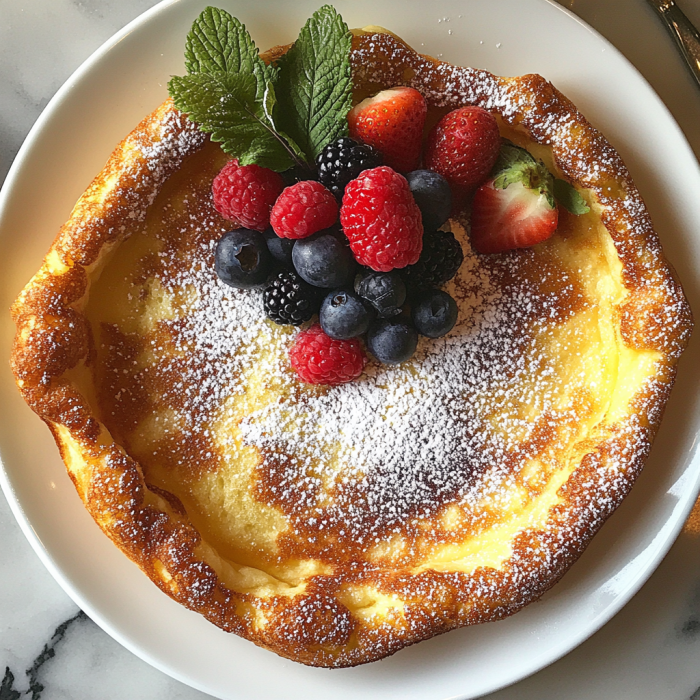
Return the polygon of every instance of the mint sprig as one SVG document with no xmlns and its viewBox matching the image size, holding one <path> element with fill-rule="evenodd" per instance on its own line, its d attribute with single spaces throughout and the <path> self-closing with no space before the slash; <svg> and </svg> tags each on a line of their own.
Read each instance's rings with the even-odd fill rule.
<svg viewBox="0 0 700 700">
<path fill-rule="evenodd" d="M 290 147 L 275 130 L 271 115 L 274 104 L 274 90 L 270 84 L 267 94 L 261 102 L 257 100 L 257 82 L 253 75 L 245 73 L 200 73 L 194 75 L 173 78 L 168 86 L 177 108 L 188 113 L 190 119 L 198 123 L 201 130 L 210 133 L 212 140 L 221 143 L 224 151 L 239 158 L 239 162 L 243 165 L 254 163 L 278 171 L 283 171 L 293 166 L 296 156 L 290 151 Z"/>
<path fill-rule="evenodd" d="M 352 37 L 346 24 L 334 8 L 327 5 L 321 8 L 307 21 L 294 45 L 279 61 L 279 92 L 280 122 L 285 130 L 297 143 L 310 161 L 314 160 L 326 144 L 347 134 L 347 114 L 351 107 L 352 92 L 350 60 L 350 53 Z"/>
<path fill-rule="evenodd" d="M 186 41 L 185 62 L 189 75 L 172 78 L 167 87 L 177 109 L 183 112 L 228 153 L 237 157 L 242 165 L 254 163 L 278 171 L 285 171 L 294 165 L 311 167 L 317 153 L 330 141 L 347 133 L 346 117 L 351 105 L 352 86 L 349 63 L 351 36 L 340 15 L 330 6 L 324 6 L 307 22 L 294 46 L 280 62 L 279 67 L 265 65 L 244 25 L 226 11 L 211 7 L 206 8 L 194 22 Z"/>
<path fill-rule="evenodd" d="M 208 7 L 199 15 L 187 37 L 185 55 L 186 67 L 191 75 L 171 78 L 168 89 L 176 107 L 198 123 L 201 130 L 211 134 L 212 141 L 220 142 L 224 151 L 239 158 L 242 165 L 255 163 L 278 171 L 286 170 L 299 161 L 299 148 L 279 133 L 274 122 L 273 112 L 276 101 L 274 88 L 275 70 L 265 65 L 244 25 L 224 10 Z"/>
<path fill-rule="evenodd" d="M 536 160 L 527 150 L 516 145 L 505 138 L 500 149 L 499 157 L 493 170 L 494 176 L 494 188 L 505 189 L 510 184 L 518 182 L 530 189 L 537 191 L 545 196 L 552 208 L 558 203 L 574 215 L 587 214 L 590 210 L 585 200 L 577 190 L 569 183 L 553 176 L 542 162 Z"/>
</svg>

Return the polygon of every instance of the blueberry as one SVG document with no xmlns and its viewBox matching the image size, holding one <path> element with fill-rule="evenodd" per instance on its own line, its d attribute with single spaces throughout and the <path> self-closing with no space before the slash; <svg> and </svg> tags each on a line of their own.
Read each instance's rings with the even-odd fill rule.
<svg viewBox="0 0 700 700">
<path fill-rule="evenodd" d="M 458 309 L 455 300 L 445 292 L 438 290 L 432 290 L 421 297 L 417 303 L 412 306 L 412 319 L 416 329 L 420 334 L 432 338 L 437 338 L 445 335 L 455 326 L 458 316 Z"/>
<path fill-rule="evenodd" d="M 293 269 L 292 256 L 292 250 L 295 244 L 295 240 L 279 237 L 270 226 L 263 234 L 266 240 L 267 246 L 270 253 L 275 262 L 287 269 Z"/>
<path fill-rule="evenodd" d="M 334 291 L 327 295 L 322 304 L 319 317 L 321 327 L 326 334 L 332 338 L 341 340 L 353 338 L 363 334 L 368 330 L 369 326 L 375 315 L 373 310 L 357 295 L 348 288 Z"/>
<path fill-rule="evenodd" d="M 391 317 L 399 314 L 407 296 L 406 286 L 398 273 L 394 272 L 383 273 L 370 271 L 356 281 L 355 290 L 362 297 L 371 303 L 381 317 Z"/>
<path fill-rule="evenodd" d="M 317 287 L 328 288 L 335 288 L 347 286 L 352 281 L 357 265 L 351 251 L 333 231 L 327 229 L 307 238 L 298 240 L 294 246 L 292 253 L 292 258 L 294 266 L 299 275 L 308 283 Z"/>
<path fill-rule="evenodd" d="M 227 284 L 235 288 L 248 289 L 263 285 L 267 281 L 272 269 L 272 259 L 263 234 L 257 231 L 242 228 L 226 232 L 217 244 L 215 254 L 215 270 L 220 279 Z"/>
<path fill-rule="evenodd" d="M 452 206 L 452 194 L 448 183 L 444 177 L 432 170 L 415 170 L 406 175 L 410 189 L 418 206 L 421 211 L 424 229 L 435 230 L 447 221 L 450 215 Z"/>
<path fill-rule="evenodd" d="M 368 349 L 379 361 L 385 364 L 399 364 L 411 358 L 416 350 L 418 339 L 418 335 L 415 329 L 401 316 L 397 319 L 379 319 L 370 328 L 366 340 Z"/>
</svg>

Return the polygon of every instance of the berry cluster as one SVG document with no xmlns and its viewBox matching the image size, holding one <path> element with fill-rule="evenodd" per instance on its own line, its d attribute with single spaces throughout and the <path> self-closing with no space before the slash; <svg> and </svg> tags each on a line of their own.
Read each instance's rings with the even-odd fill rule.
<svg viewBox="0 0 700 700">
<path fill-rule="evenodd" d="M 428 135 L 423 169 L 419 169 L 426 112 L 425 101 L 417 90 L 401 87 L 385 91 L 357 105 L 347 116 L 350 135 L 328 144 L 317 157 L 315 173 L 290 173 L 287 178 L 255 165 L 241 166 L 235 159 L 229 162 L 212 183 L 215 207 L 223 216 L 246 226 L 225 233 L 217 245 L 215 258 L 216 272 L 225 283 L 241 288 L 262 287 L 265 313 L 274 323 L 301 326 L 318 314 L 318 323 L 299 333 L 290 352 L 290 363 L 303 382 L 332 385 L 354 380 L 362 373 L 366 362 L 365 348 L 380 362 L 393 365 L 408 360 L 416 350 L 419 335 L 438 339 L 455 326 L 458 313 L 456 301 L 439 288 L 455 276 L 464 258 L 461 246 L 452 233 L 441 229 L 453 211 L 454 195 L 483 183 L 498 158 L 501 142 L 493 115 L 478 108 L 463 108 L 447 114 Z"/>
</svg>

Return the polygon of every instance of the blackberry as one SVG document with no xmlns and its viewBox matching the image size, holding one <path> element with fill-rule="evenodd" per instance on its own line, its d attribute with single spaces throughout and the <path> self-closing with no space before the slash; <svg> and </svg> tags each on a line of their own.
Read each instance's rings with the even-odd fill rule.
<svg viewBox="0 0 700 700">
<path fill-rule="evenodd" d="M 425 231 L 423 239 L 423 248 L 418 262 L 399 271 L 408 289 L 413 293 L 441 286 L 454 277 L 463 261 L 464 255 L 460 244 L 456 239 L 454 233 L 438 230 L 433 232 Z"/>
<path fill-rule="evenodd" d="M 277 324 L 298 326 L 311 319 L 318 308 L 319 299 L 317 292 L 294 272 L 287 270 L 283 270 L 276 275 L 264 292 L 263 297 L 264 308 L 267 316 Z"/>
<path fill-rule="evenodd" d="M 362 171 L 378 167 L 382 162 L 382 155 L 369 145 L 361 144 L 353 139 L 347 137 L 343 137 L 327 145 L 318 156 L 316 160 L 319 181 L 326 187 L 340 200 L 348 183 L 359 176 Z"/>
</svg>

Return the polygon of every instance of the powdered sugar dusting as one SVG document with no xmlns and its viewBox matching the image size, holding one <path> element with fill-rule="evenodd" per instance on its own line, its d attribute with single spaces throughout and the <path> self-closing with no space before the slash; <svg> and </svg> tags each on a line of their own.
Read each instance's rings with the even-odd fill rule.
<svg viewBox="0 0 700 700">
<path fill-rule="evenodd" d="M 485 498 L 499 502 L 535 448 L 527 444 L 539 419 L 547 412 L 553 422 L 570 420 L 572 416 L 555 412 L 551 400 L 558 388 L 547 381 L 556 372 L 551 360 L 537 351 L 533 339 L 538 327 L 553 323 L 567 294 L 566 274 L 557 269 L 556 293 L 547 298 L 519 283 L 510 284 L 507 295 L 491 277 L 506 274 L 517 277 L 518 257 L 503 256 L 488 266 L 471 253 L 464 230 L 456 224 L 455 231 L 467 255 L 457 276 L 445 289 L 457 299 L 460 311 L 457 326 L 444 339 L 422 339 L 412 361 L 393 367 L 371 362 L 360 379 L 345 385 L 320 389 L 302 384 L 290 369 L 287 353 L 297 331 L 276 326 L 265 319 L 260 291 L 232 290 L 217 279 L 212 270 L 212 242 L 203 242 L 192 266 L 162 282 L 173 289 L 195 290 L 186 318 L 172 324 L 176 346 L 195 360 L 181 366 L 182 380 L 172 387 L 173 397 L 184 391 L 190 392 L 177 420 L 190 433 L 209 429 L 213 415 L 231 397 L 248 392 L 250 371 L 263 378 L 268 394 L 263 407 L 248 413 L 234 433 L 215 438 L 224 449 L 235 452 L 239 438 L 260 451 L 264 497 L 286 510 L 298 532 L 332 530 L 341 539 L 369 545 L 388 532 L 415 530 L 448 502 L 474 509 Z M 525 418 L 518 407 L 531 405 L 533 414 Z"/>
<path fill-rule="evenodd" d="M 585 405 L 577 405 L 573 389 L 595 390 L 595 378 L 588 387 L 586 373 L 563 380 L 555 353 L 543 351 L 537 342 L 588 304 L 575 279 L 560 267 L 526 270 L 528 255 L 478 259 L 469 252 L 457 277 L 447 289 L 458 301 L 461 316 L 455 329 L 443 340 L 422 340 L 414 359 L 398 367 L 385 367 L 372 362 L 358 382 L 321 390 L 301 384 L 289 367 L 287 353 L 297 331 L 276 327 L 264 318 L 260 293 L 231 290 L 215 278 L 212 264 L 214 240 L 205 236 L 193 252 L 191 264 L 161 280 L 171 290 L 192 289 L 196 298 L 184 317 L 166 325 L 177 350 L 177 360 L 162 359 L 180 371 L 181 380 L 167 386 L 165 398 L 173 404 L 183 443 L 200 434 L 235 456 L 239 443 L 258 449 L 261 459 L 257 496 L 283 509 L 297 532 L 309 543 L 331 531 L 336 540 L 369 545 L 391 532 L 416 532 L 448 503 L 461 506 L 472 528 L 489 515 L 483 504 L 506 502 L 521 485 L 520 472 L 538 452 L 545 433 L 553 452 L 572 438 Z M 366 82 L 387 78 L 374 73 L 373 53 L 389 57 L 379 70 L 395 66 L 436 105 L 477 103 L 506 117 L 524 110 L 519 100 L 531 99 L 526 91 L 519 96 L 497 87 L 497 79 L 485 72 L 439 64 L 406 75 L 406 49 L 385 36 L 373 36 L 353 54 L 354 71 Z M 266 392 L 245 408 L 230 434 L 211 435 L 209 428 L 232 397 L 248 395 L 252 377 Z M 575 113 L 548 111 L 546 94 L 536 106 L 543 111 L 537 129 L 567 129 Z M 617 164 L 612 149 L 589 166 L 591 178 Z M 540 289 L 532 288 L 533 274 L 540 277 Z M 468 241 L 460 229 L 462 244 L 469 251 Z M 239 414 L 228 405 L 229 419 Z"/>
<path fill-rule="evenodd" d="M 132 232 L 134 223 L 143 221 L 165 182 L 180 166 L 186 157 L 199 150 L 206 138 L 193 123 L 166 103 L 143 121 L 117 148 L 100 175 L 94 181 L 77 203 L 68 222 L 64 225 L 55 245 L 56 252 L 71 267 L 75 262 L 88 267 L 96 261 L 104 244 L 111 244 Z"/>
<path fill-rule="evenodd" d="M 146 143 L 138 143 L 137 147 L 144 159 L 148 170 L 155 180 L 154 195 L 159 191 L 165 177 L 171 173 L 173 163 L 178 164 L 187 156 L 202 146 L 206 139 L 206 135 L 200 131 L 197 125 L 185 118 L 177 111 L 172 108 L 158 124 L 158 136 Z"/>
</svg>

